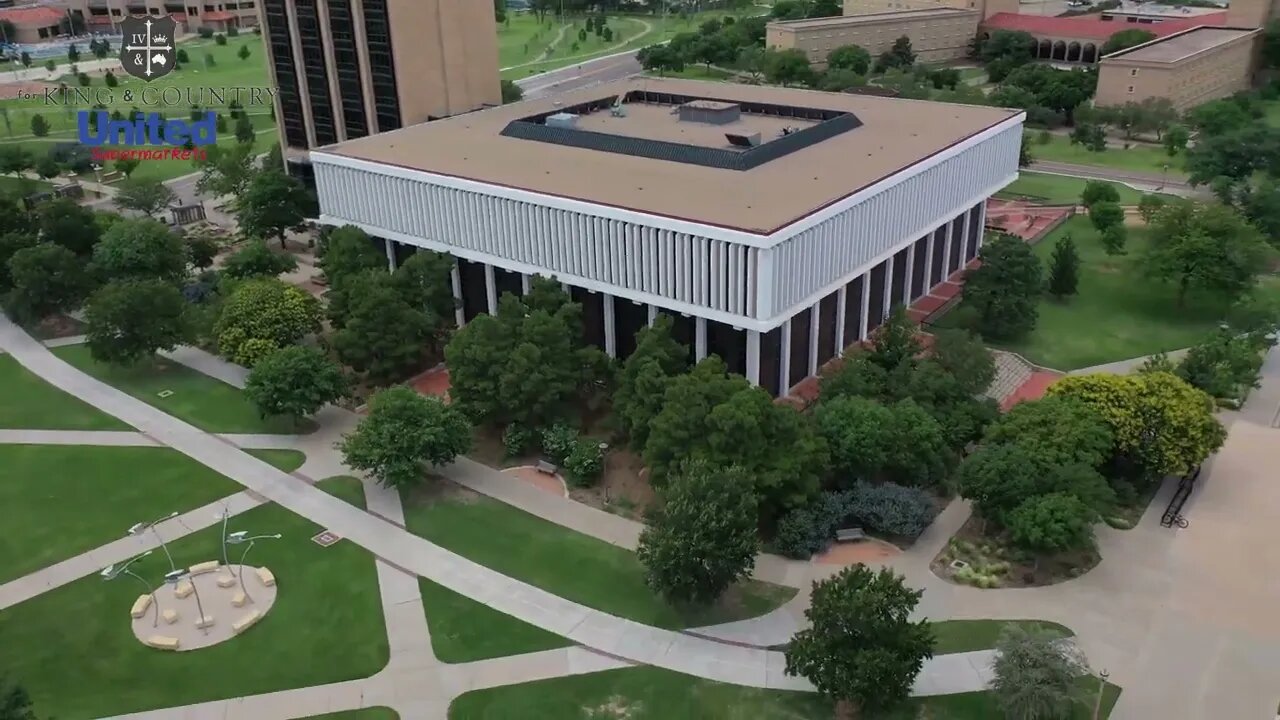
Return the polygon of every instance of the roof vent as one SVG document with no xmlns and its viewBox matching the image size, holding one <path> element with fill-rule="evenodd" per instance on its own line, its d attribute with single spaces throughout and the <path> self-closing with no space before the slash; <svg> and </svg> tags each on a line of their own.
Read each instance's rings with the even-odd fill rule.
<svg viewBox="0 0 1280 720">
<path fill-rule="evenodd" d="M 577 115 L 569 113 L 554 113 L 546 118 L 545 123 L 547 127 L 551 127 L 565 129 L 576 129 Z"/>
<path fill-rule="evenodd" d="M 683 122 L 698 122 L 719 125 L 727 124 L 739 120 L 741 112 L 740 105 L 735 103 L 711 100 L 692 100 L 679 106 L 679 120 Z"/>
<path fill-rule="evenodd" d="M 750 148 L 758 146 L 761 141 L 761 134 L 757 132 L 749 134 L 726 133 L 725 136 L 729 143 L 735 147 Z"/>
</svg>

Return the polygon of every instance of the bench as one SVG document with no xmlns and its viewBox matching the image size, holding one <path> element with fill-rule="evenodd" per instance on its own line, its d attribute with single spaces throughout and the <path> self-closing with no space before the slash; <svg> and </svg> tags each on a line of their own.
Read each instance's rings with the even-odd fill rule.
<svg viewBox="0 0 1280 720">
<path fill-rule="evenodd" d="M 535 470 L 540 473 L 553 476 L 557 474 L 558 468 L 556 465 L 544 460 L 539 460 L 535 466 Z"/>
<path fill-rule="evenodd" d="M 136 619 L 144 616 L 151 605 L 153 598 L 151 594 L 144 594 L 139 596 L 133 605 L 130 612 L 131 616 Z"/>
<path fill-rule="evenodd" d="M 174 594 L 177 599 L 184 599 L 190 596 L 194 591 L 194 586 L 190 580 L 183 580 L 175 585 Z"/>
<path fill-rule="evenodd" d="M 256 623 L 261 617 L 260 613 L 256 608 L 235 622 L 232 627 L 233 633 L 238 635 Z"/>
<path fill-rule="evenodd" d="M 147 638 L 145 642 L 148 646 L 159 649 L 168 650 L 177 650 L 179 646 L 179 640 L 176 638 L 158 635 L 152 635 Z"/>
<path fill-rule="evenodd" d="M 162 619 L 168 624 L 174 624 L 179 619 L 179 615 L 177 611 L 171 608 L 166 608 L 161 614 Z"/>
<path fill-rule="evenodd" d="M 845 528 L 837 530 L 836 538 L 838 542 L 853 542 L 866 540 L 867 536 L 862 528 Z"/>
<path fill-rule="evenodd" d="M 211 627 L 215 624 L 215 618 L 207 615 L 198 619 L 195 624 L 197 629 L 203 629 Z"/>
<path fill-rule="evenodd" d="M 259 567 L 255 571 L 259 579 L 264 586 L 270 587 L 275 585 L 275 579 L 273 574 L 267 567 Z"/>
<path fill-rule="evenodd" d="M 190 566 L 189 571 L 189 575 L 198 575 L 208 573 L 215 571 L 219 568 L 220 564 L 217 560 L 211 560 Z"/>
<path fill-rule="evenodd" d="M 247 601 L 247 595 L 242 591 L 237 591 L 232 598 L 231 603 L 235 608 L 243 607 Z"/>
<path fill-rule="evenodd" d="M 216 582 L 219 588 L 232 588 L 236 583 L 236 578 L 228 568 L 228 572 L 219 576 Z"/>
</svg>

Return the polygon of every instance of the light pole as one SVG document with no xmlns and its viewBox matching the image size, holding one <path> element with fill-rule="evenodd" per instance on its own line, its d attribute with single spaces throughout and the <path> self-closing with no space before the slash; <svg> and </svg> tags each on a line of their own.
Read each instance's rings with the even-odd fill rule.
<svg viewBox="0 0 1280 720">
<path fill-rule="evenodd" d="M 1093 720 L 1098 720 L 1101 716 L 1100 712 L 1109 674 L 1107 670 L 1103 669 L 1099 673 L 1099 686 L 1093 714 Z"/>
<path fill-rule="evenodd" d="M 134 578 L 144 585 L 147 594 L 151 595 L 153 610 L 153 627 L 158 627 L 158 602 L 153 588 L 146 580 L 129 569 L 132 564 L 151 554 L 152 550 L 148 550 L 128 560 L 122 566 L 108 565 L 99 572 L 104 581 L 113 580 L 122 575 L 127 575 Z"/>
<path fill-rule="evenodd" d="M 152 531 L 169 561 L 172 571 L 177 569 L 172 557 L 167 548 L 167 545 L 159 533 L 156 526 L 161 523 L 177 516 L 178 512 L 175 511 L 171 513 L 146 523 L 137 523 L 128 529 L 127 534 L 135 536 L 139 536 L 143 534 L 148 530 Z"/>
<path fill-rule="evenodd" d="M 227 541 L 232 544 L 248 544 L 242 554 L 239 563 L 239 569 L 238 574 L 240 587 L 246 598 L 250 602 L 254 602 L 247 590 L 247 587 L 243 580 L 243 570 L 246 556 L 258 539 L 280 539 L 282 534 L 266 534 L 254 536 L 247 536 L 247 531 L 238 531 L 228 536 Z"/>
<path fill-rule="evenodd" d="M 204 623 L 205 617 L 200 596 L 199 597 L 198 589 L 189 571 L 185 569 L 175 569 L 165 575 L 164 579 L 166 584 L 177 586 L 175 585 L 186 578 L 191 584 L 192 590 L 196 600 L 199 616 L 197 623 L 203 634 L 208 634 L 208 630 Z"/>
<path fill-rule="evenodd" d="M 227 526 L 229 518 L 229 513 L 227 508 L 224 504 L 221 515 L 221 541 L 222 559 L 223 565 L 228 567 L 230 571 L 227 549 Z"/>
</svg>

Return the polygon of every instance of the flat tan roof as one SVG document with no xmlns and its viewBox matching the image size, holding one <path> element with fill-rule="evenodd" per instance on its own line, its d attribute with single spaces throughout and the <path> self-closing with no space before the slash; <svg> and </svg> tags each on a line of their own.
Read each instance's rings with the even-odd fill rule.
<svg viewBox="0 0 1280 720">
<path fill-rule="evenodd" d="M 946 7 L 894 10 L 890 11 L 788 21 L 773 21 L 768 24 L 784 29 L 799 30 L 821 29 L 880 22 L 932 18 L 947 16 L 976 14 L 977 10 L 964 8 Z"/>
<path fill-rule="evenodd" d="M 784 129 L 801 129 L 818 125 L 817 121 L 742 112 L 737 120 L 726 123 L 683 121 L 671 113 L 672 105 L 629 102 L 625 104 L 626 117 L 616 117 L 607 110 L 577 116 L 576 126 L 580 129 L 626 136 L 732 150 L 742 150 L 731 145 L 726 138 L 726 133 L 745 135 L 760 134 L 760 145 L 780 138 Z M 723 103 L 727 107 L 733 107 L 732 103 Z"/>
<path fill-rule="evenodd" d="M 1174 63 L 1197 54 L 1257 32 L 1257 30 L 1215 27 L 1199 27 L 1187 31 L 1155 40 L 1109 57 L 1111 59 L 1157 63 Z"/>
<path fill-rule="evenodd" d="M 1019 114 L 1016 110 L 784 88 L 676 79 L 634 78 L 452 117 L 346 142 L 314 151 L 316 155 L 331 154 L 723 227 L 766 235 Z M 721 101 L 767 103 L 854 113 L 863 125 L 747 170 L 724 169 L 505 136 L 500 133 L 511 121 L 633 91 L 664 92 Z M 646 118 L 628 103 L 628 118 L 610 118 L 640 125 Z M 710 131 L 723 135 L 725 126 L 704 125 Z"/>
</svg>

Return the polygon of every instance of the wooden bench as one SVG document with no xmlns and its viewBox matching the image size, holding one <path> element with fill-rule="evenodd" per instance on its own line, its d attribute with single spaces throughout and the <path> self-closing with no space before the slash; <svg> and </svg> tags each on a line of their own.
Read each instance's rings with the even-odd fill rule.
<svg viewBox="0 0 1280 720">
<path fill-rule="evenodd" d="M 838 542 L 854 542 L 866 540 L 867 536 L 862 528 L 845 528 L 837 530 L 836 538 Z"/>
<path fill-rule="evenodd" d="M 238 635 L 256 623 L 260 619 L 261 615 L 257 609 L 255 609 L 235 622 L 232 626 L 233 633 Z"/>
<path fill-rule="evenodd" d="M 211 627 L 215 624 L 215 618 L 207 615 L 198 619 L 194 625 L 199 629 L 203 629 Z"/>
<path fill-rule="evenodd" d="M 153 598 L 151 594 L 144 594 L 139 596 L 133 605 L 130 612 L 131 616 L 136 619 L 144 616 L 151 605 Z"/>
<path fill-rule="evenodd" d="M 275 579 L 273 574 L 267 567 L 258 567 L 255 572 L 263 585 L 269 587 L 275 585 Z"/>
<path fill-rule="evenodd" d="M 234 607 L 243 607 L 247 601 L 247 596 L 242 590 L 236 592 L 233 596 L 231 602 Z"/>
<path fill-rule="evenodd" d="M 179 618 L 178 612 L 172 608 L 166 608 L 161 614 L 162 619 L 168 624 L 174 624 Z"/>
<path fill-rule="evenodd" d="M 217 586 L 220 588 L 230 588 L 236 585 L 236 576 L 231 573 L 228 568 L 228 573 L 220 574 L 216 582 Z"/>
<path fill-rule="evenodd" d="M 148 646 L 159 649 L 168 650 L 177 650 L 179 646 L 179 640 L 173 637 L 157 635 L 152 635 L 147 638 L 145 642 Z"/>
<path fill-rule="evenodd" d="M 175 585 L 174 594 L 177 599 L 184 599 L 190 596 L 194 591 L 194 586 L 190 580 L 183 580 Z"/>
<path fill-rule="evenodd" d="M 213 572 L 219 568 L 220 564 L 217 560 L 211 560 L 190 566 L 189 571 L 190 575 L 198 575 Z"/>
<path fill-rule="evenodd" d="M 540 473 L 553 476 L 557 474 L 558 468 L 556 465 L 544 460 L 539 460 L 535 466 L 535 470 Z"/>
</svg>

